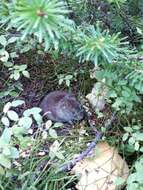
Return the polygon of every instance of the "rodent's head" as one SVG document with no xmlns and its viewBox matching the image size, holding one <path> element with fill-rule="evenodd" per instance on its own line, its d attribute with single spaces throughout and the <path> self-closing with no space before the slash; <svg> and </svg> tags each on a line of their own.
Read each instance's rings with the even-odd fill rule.
<svg viewBox="0 0 143 190">
<path fill-rule="evenodd" d="M 67 108 L 71 113 L 73 117 L 74 122 L 75 121 L 79 121 L 83 119 L 85 114 L 85 111 L 80 103 L 76 100 L 74 96 L 73 97 L 71 96 L 66 96 L 65 99 L 66 97 L 67 107 Z"/>
<path fill-rule="evenodd" d="M 60 91 L 56 91 L 49 93 L 42 101 L 40 105 L 43 111 L 43 114 L 46 114 L 47 118 L 52 120 L 53 121 L 67 123 L 71 123 L 77 121 L 79 121 L 83 119 L 85 115 L 85 112 L 82 106 L 76 99 L 72 94 L 66 92 Z"/>
</svg>

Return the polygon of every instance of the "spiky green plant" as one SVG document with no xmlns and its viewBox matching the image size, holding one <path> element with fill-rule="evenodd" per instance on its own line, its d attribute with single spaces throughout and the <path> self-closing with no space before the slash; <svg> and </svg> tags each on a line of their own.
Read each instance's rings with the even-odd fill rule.
<svg viewBox="0 0 143 190">
<path fill-rule="evenodd" d="M 10 1 L 9 3 L 5 0 L 1 0 L 0 5 L 0 28 L 2 28 L 4 24 L 5 26 L 6 22 L 7 24 L 10 19 L 9 10 L 10 9 L 12 8 L 12 4 Z"/>
<path fill-rule="evenodd" d="M 106 0 L 110 3 L 115 3 L 119 8 L 121 3 L 122 4 L 126 2 L 128 0 Z"/>
<path fill-rule="evenodd" d="M 80 58 L 81 61 L 91 61 L 95 63 L 96 64 L 98 64 L 99 61 L 103 61 L 103 60 L 110 63 L 115 59 L 120 57 L 120 58 L 125 56 L 128 51 L 127 46 L 128 42 L 124 42 L 125 38 L 120 39 L 119 36 L 120 33 L 110 35 L 108 31 L 106 31 L 106 30 L 102 32 L 99 27 L 100 26 L 97 26 L 96 30 L 94 26 L 89 26 L 83 30 L 79 29 L 74 38 L 75 38 L 75 46 L 77 51 L 76 56 Z M 126 47 L 124 46 L 125 44 L 126 46 Z"/>
<path fill-rule="evenodd" d="M 28 35 L 34 34 L 38 38 L 40 43 L 44 41 L 45 43 L 46 49 L 47 49 L 52 46 L 50 44 L 54 45 L 54 48 L 57 48 L 58 42 L 60 38 L 64 37 L 64 32 L 62 32 L 66 30 L 72 29 L 73 25 L 73 21 L 67 18 L 69 11 L 67 7 L 65 2 L 61 0 L 40 0 L 42 1 L 36 0 L 17 0 L 14 6 L 14 10 L 12 14 L 12 25 L 16 27 L 18 31 L 22 31 L 23 33 L 22 39 L 23 39 Z"/>
</svg>

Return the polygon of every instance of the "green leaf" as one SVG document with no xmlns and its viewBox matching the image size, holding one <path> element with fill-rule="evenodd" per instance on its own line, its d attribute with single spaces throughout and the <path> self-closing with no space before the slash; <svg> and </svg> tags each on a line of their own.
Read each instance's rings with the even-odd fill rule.
<svg viewBox="0 0 143 190">
<path fill-rule="evenodd" d="M 37 107 L 33 107 L 31 110 L 31 111 L 33 115 L 36 114 L 40 113 L 42 110 L 41 108 Z"/>
<path fill-rule="evenodd" d="M 5 171 L 4 168 L 0 166 L 0 176 L 1 176 L 5 175 Z"/>
<path fill-rule="evenodd" d="M 70 80 L 74 77 L 71 75 L 67 75 L 65 78 L 65 80 Z"/>
<path fill-rule="evenodd" d="M 143 141 L 143 133 L 136 132 L 136 133 L 133 134 L 133 135 L 136 139 L 138 141 Z"/>
<path fill-rule="evenodd" d="M 54 142 L 50 147 L 50 151 L 54 152 L 54 153 L 58 151 L 59 151 L 60 147 L 60 143 L 56 140 Z"/>
<path fill-rule="evenodd" d="M 20 158 L 19 157 L 19 152 L 17 148 L 13 147 L 12 146 L 10 150 L 11 152 L 11 156 L 10 157 L 14 159 Z"/>
<path fill-rule="evenodd" d="M 11 91 L 10 90 L 9 95 L 13 97 L 18 97 L 19 93 L 15 91 Z"/>
<path fill-rule="evenodd" d="M 6 168 L 10 169 L 11 167 L 11 163 L 10 159 L 6 158 L 4 155 L 0 154 L 0 164 Z"/>
<path fill-rule="evenodd" d="M 52 122 L 53 121 L 49 120 L 47 122 L 46 120 L 45 126 L 47 130 L 52 126 Z"/>
<path fill-rule="evenodd" d="M 140 147 L 139 142 L 135 142 L 135 150 L 138 151 Z"/>
<path fill-rule="evenodd" d="M 7 116 L 8 116 L 10 120 L 14 121 L 18 121 L 19 117 L 17 113 L 15 111 L 11 110 L 7 112 Z"/>
<path fill-rule="evenodd" d="M 124 130 L 127 132 L 132 133 L 133 131 L 134 130 L 130 127 L 124 127 Z"/>
<path fill-rule="evenodd" d="M 125 133 L 123 136 L 122 140 L 125 141 L 128 139 L 129 135 L 128 133 Z"/>
<path fill-rule="evenodd" d="M 17 41 L 18 37 L 12 37 L 8 40 L 8 44 L 13 43 L 16 41 Z"/>
<path fill-rule="evenodd" d="M 17 64 L 17 69 L 21 71 L 25 71 L 26 68 L 27 70 L 27 66 L 28 65 L 24 64 L 19 66 Z"/>
<path fill-rule="evenodd" d="M 42 133 L 42 137 L 43 139 L 47 139 L 47 131 L 44 130 Z"/>
<path fill-rule="evenodd" d="M 107 96 L 113 98 L 117 97 L 117 95 L 115 91 L 114 90 L 110 90 L 107 94 Z"/>
<path fill-rule="evenodd" d="M 139 190 L 138 187 L 139 187 L 138 183 L 134 183 L 136 182 L 132 183 L 128 185 L 128 189 L 126 190 Z"/>
<path fill-rule="evenodd" d="M 24 116 L 28 116 L 36 114 L 38 114 L 43 110 L 41 108 L 37 107 L 33 107 L 33 108 L 25 110 L 23 114 Z"/>
<path fill-rule="evenodd" d="M 11 102 L 13 103 L 12 104 L 11 103 L 12 107 L 16 107 L 21 105 L 25 103 L 23 100 L 16 100 Z"/>
<path fill-rule="evenodd" d="M 9 127 L 10 123 L 8 118 L 5 116 L 4 115 L 1 119 L 1 122 L 7 127 Z"/>
<path fill-rule="evenodd" d="M 38 113 L 36 114 L 33 115 L 33 116 L 35 120 L 37 123 L 37 125 L 40 125 L 42 122 L 42 116 Z"/>
<path fill-rule="evenodd" d="M 11 152 L 10 153 L 10 148 L 9 147 L 5 147 L 4 146 L 3 151 L 2 153 L 6 156 L 10 156 Z"/>
<path fill-rule="evenodd" d="M 137 31 L 140 35 L 143 35 L 143 34 L 142 30 L 138 27 L 136 27 Z"/>
<path fill-rule="evenodd" d="M 60 152 L 57 152 L 55 153 L 56 157 L 60 159 L 60 160 L 64 160 L 65 159 L 62 153 L 63 152 L 58 151 Z"/>
<path fill-rule="evenodd" d="M 49 134 L 52 138 L 56 139 L 57 137 L 57 133 L 54 129 L 50 128 L 49 130 Z"/>
<path fill-rule="evenodd" d="M 143 152 L 143 147 L 141 147 L 140 150 L 140 152 Z"/>
<path fill-rule="evenodd" d="M 66 84 L 69 88 L 70 84 L 70 80 L 66 80 Z"/>
<path fill-rule="evenodd" d="M 0 50 L 0 60 L 3 62 L 7 62 L 9 58 L 9 53 L 5 50 Z"/>
<path fill-rule="evenodd" d="M 143 171 L 143 159 L 142 158 L 140 159 L 139 160 L 135 162 L 135 168 L 137 171 L 142 173 Z"/>
<path fill-rule="evenodd" d="M 13 65 L 13 63 L 9 61 L 7 62 L 5 62 L 3 63 L 5 67 L 12 67 Z"/>
<path fill-rule="evenodd" d="M 128 98 L 129 96 L 130 98 L 130 93 L 127 91 L 122 91 L 122 94 L 123 96 Z"/>
<path fill-rule="evenodd" d="M 15 52 L 11 52 L 10 55 L 11 58 L 18 58 L 20 56 Z"/>
<path fill-rule="evenodd" d="M 126 145 L 125 145 L 127 152 L 134 153 L 135 151 L 134 146 L 129 144 L 128 144 Z"/>
<path fill-rule="evenodd" d="M 5 47 L 7 45 L 7 41 L 4 35 L 1 35 L 0 38 L 0 44 L 4 46 Z"/>
<path fill-rule="evenodd" d="M 24 111 L 23 114 L 25 117 L 28 117 L 32 115 L 32 113 L 31 109 L 28 109 Z"/>
<path fill-rule="evenodd" d="M 7 102 L 9 103 L 6 103 L 3 109 L 3 113 L 7 113 L 11 106 L 12 106 L 11 102 Z"/>
<path fill-rule="evenodd" d="M 130 137 L 128 142 L 129 142 L 130 145 L 134 145 L 135 143 L 135 138 L 131 137 Z"/>
<path fill-rule="evenodd" d="M 30 171 L 27 171 L 25 172 L 18 177 L 18 180 L 24 180 L 26 176 L 27 178 L 30 174 Z M 33 188 L 32 187 L 32 189 L 33 189 Z"/>
<path fill-rule="evenodd" d="M 63 123 L 57 122 L 53 125 L 53 128 L 58 128 L 63 127 Z"/>
<path fill-rule="evenodd" d="M 18 137 L 26 133 L 26 129 L 22 127 L 17 127 L 19 126 L 15 125 L 12 127 L 12 131 L 14 135 L 14 136 Z"/>
<path fill-rule="evenodd" d="M 26 78 L 30 78 L 30 75 L 28 71 L 22 71 L 22 73 Z"/>
<path fill-rule="evenodd" d="M 60 145 L 58 141 L 56 140 L 51 146 L 50 148 L 49 155 L 51 158 L 52 160 L 54 157 L 58 157 L 60 159 L 64 159 L 64 157 L 61 151 L 60 150 Z"/>
<path fill-rule="evenodd" d="M 2 144 L 9 144 L 11 139 L 12 133 L 12 132 L 11 128 L 5 128 L 0 139 L 0 146 L 2 142 Z"/>
<path fill-rule="evenodd" d="M 18 80 L 20 77 L 20 73 L 18 71 L 14 71 L 14 72 L 13 76 L 14 80 Z M 11 74 L 11 76 L 12 76 L 12 75 Z"/>
<path fill-rule="evenodd" d="M 115 185 L 118 186 L 123 185 L 125 183 L 125 179 L 121 178 L 122 177 L 117 177 L 115 181 Z"/>
<path fill-rule="evenodd" d="M 32 118 L 28 117 L 25 116 L 25 117 L 20 118 L 18 124 L 26 129 L 29 129 L 31 127 L 32 123 Z"/>
<path fill-rule="evenodd" d="M 59 79 L 59 85 L 61 85 L 63 83 L 64 79 L 60 78 L 62 79 Z"/>
</svg>

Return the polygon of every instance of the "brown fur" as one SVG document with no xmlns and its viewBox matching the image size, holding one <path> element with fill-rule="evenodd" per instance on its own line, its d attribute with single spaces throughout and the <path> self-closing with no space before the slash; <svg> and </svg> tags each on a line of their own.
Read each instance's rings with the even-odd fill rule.
<svg viewBox="0 0 143 190">
<path fill-rule="evenodd" d="M 53 121 L 67 123 L 72 123 L 75 121 L 79 121 L 83 119 L 84 115 L 84 110 L 80 103 L 79 103 L 73 95 L 67 92 L 63 91 L 53 91 L 44 97 L 40 104 L 40 108 L 42 109 L 43 113 L 44 116 Z"/>
</svg>

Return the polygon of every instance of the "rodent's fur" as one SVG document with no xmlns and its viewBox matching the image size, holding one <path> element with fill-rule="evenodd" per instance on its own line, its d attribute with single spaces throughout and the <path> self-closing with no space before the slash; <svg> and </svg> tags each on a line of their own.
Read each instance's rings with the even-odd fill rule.
<svg viewBox="0 0 143 190">
<path fill-rule="evenodd" d="M 85 112 L 82 106 L 76 99 L 73 94 L 64 91 L 60 91 L 60 90 L 58 91 L 54 91 L 47 94 L 43 99 L 40 104 L 40 108 L 42 109 L 43 115 L 44 116 L 49 119 L 53 121 L 59 122 L 72 124 L 76 121 L 79 121 L 83 119 L 85 115 Z"/>
</svg>

